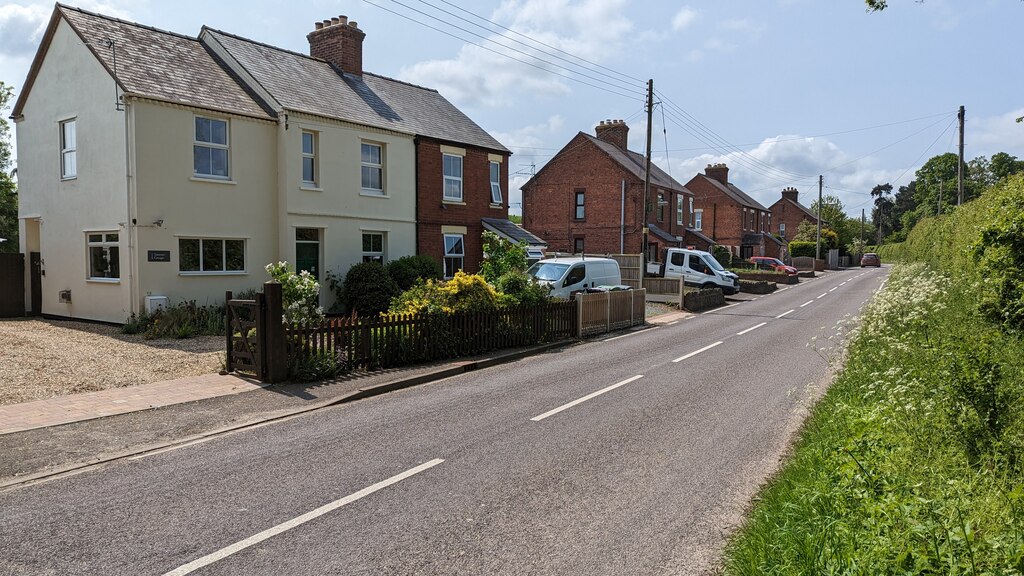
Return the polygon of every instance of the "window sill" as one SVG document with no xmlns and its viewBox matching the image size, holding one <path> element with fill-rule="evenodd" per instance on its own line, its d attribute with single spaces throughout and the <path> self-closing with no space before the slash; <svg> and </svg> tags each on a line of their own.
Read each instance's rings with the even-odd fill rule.
<svg viewBox="0 0 1024 576">
<path fill-rule="evenodd" d="M 77 180 L 77 175 L 73 175 L 75 176 L 63 176 L 59 179 L 63 182 Z"/>
<path fill-rule="evenodd" d="M 443 199 L 442 202 L 443 204 L 465 206 L 466 202 L 459 200 L 447 199 Z"/>
<path fill-rule="evenodd" d="M 87 283 L 106 284 L 120 284 L 120 278 L 87 278 L 86 281 Z"/>
<path fill-rule="evenodd" d="M 382 191 L 374 191 L 370 190 L 362 189 L 359 196 L 367 197 L 388 199 L 390 196 Z"/>
<path fill-rule="evenodd" d="M 178 276 L 238 276 L 247 275 L 248 271 L 179 271 Z"/>
<path fill-rule="evenodd" d="M 209 177 L 197 176 L 193 176 L 188 179 L 194 182 L 199 182 L 215 184 L 232 185 L 237 185 L 236 181 L 229 179 L 225 179 L 213 177 Z"/>
<path fill-rule="evenodd" d="M 491 203 L 489 207 L 493 209 L 504 209 L 504 205 L 503 204 L 495 203 Z"/>
<path fill-rule="evenodd" d="M 319 192 L 325 191 L 319 186 L 314 184 L 305 183 L 300 186 L 300 190 L 304 191 Z"/>
</svg>

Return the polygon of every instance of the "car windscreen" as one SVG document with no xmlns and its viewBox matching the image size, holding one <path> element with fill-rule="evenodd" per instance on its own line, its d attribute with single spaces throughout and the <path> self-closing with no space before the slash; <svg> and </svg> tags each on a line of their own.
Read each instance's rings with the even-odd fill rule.
<svg viewBox="0 0 1024 576">
<path fill-rule="evenodd" d="M 701 258 L 713 269 L 717 271 L 723 271 L 725 270 L 722 266 L 714 257 L 709 256 L 705 256 Z"/>
<path fill-rule="evenodd" d="M 538 280 L 553 281 L 560 279 L 568 268 L 569 264 L 547 263 L 542 261 L 536 263 L 526 272 Z"/>
</svg>

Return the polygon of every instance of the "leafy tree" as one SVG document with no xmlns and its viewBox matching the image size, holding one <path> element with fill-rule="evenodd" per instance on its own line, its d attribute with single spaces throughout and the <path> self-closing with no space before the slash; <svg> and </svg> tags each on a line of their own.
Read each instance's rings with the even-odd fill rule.
<svg viewBox="0 0 1024 576">
<path fill-rule="evenodd" d="M 13 95 L 13 89 L 0 81 L 0 238 L 7 240 L 0 243 L 0 252 L 15 252 L 19 251 L 18 230 L 18 205 L 17 188 L 10 171 L 11 163 L 10 129 L 6 116 L 6 110 Z"/>
<path fill-rule="evenodd" d="M 838 239 L 836 245 L 829 245 L 832 248 L 846 247 L 854 238 L 859 236 L 859 221 L 855 222 L 846 215 L 844 203 L 837 196 L 830 194 L 824 196 L 821 201 L 821 209 L 820 216 L 823 221 L 823 244 L 828 245 L 830 241 L 826 241 L 824 230 L 828 229 L 835 233 Z M 819 201 L 815 200 L 810 207 L 811 212 L 817 213 Z"/>
<path fill-rule="evenodd" d="M 956 196 L 959 159 L 957 155 L 952 153 L 945 153 L 931 158 L 916 172 L 915 177 L 917 184 L 915 190 L 915 199 L 919 218 L 925 216 L 948 212 L 948 206 L 956 203 Z M 939 199 L 940 191 L 942 196 L 941 208 L 939 204 Z"/>
<path fill-rule="evenodd" d="M 872 219 L 877 228 L 877 243 L 881 244 L 883 237 L 892 232 L 893 227 L 891 222 L 892 208 L 893 203 L 889 197 L 892 193 L 892 185 L 888 183 L 876 185 L 871 191 L 870 194 L 874 200 L 874 208 L 872 211 Z M 889 222 L 886 222 L 885 216 L 887 212 L 890 216 Z"/>
<path fill-rule="evenodd" d="M 991 160 L 989 164 L 993 181 L 991 183 L 993 184 L 1005 179 L 1010 176 L 1016 174 L 1024 173 L 1024 161 L 1020 160 L 1016 157 L 1004 152 L 1000 152 L 992 155 Z"/>
</svg>

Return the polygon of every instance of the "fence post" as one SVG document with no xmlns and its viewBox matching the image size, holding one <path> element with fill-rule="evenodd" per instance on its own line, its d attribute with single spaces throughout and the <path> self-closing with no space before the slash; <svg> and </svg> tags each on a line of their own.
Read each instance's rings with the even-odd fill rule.
<svg viewBox="0 0 1024 576">
<path fill-rule="evenodd" d="M 231 308 L 229 302 L 234 298 L 231 290 L 225 292 L 224 308 L 225 312 L 225 319 L 226 348 L 225 369 L 228 373 L 233 372 L 233 360 L 232 356 L 233 348 L 233 331 L 231 319 Z"/>
<path fill-rule="evenodd" d="M 611 303 L 611 292 L 605 292 L 606 306 L 606 328 L 605 333 L 610 332 L 611 316 L 611 310 L 612 312 Z"/>
<path fill-rule="evenodd" d="M 266 382 L 275 383 L 283 381 L 287 378 L 287 354 L 285 334 L 285 326 L 283 322 L 283 312 L 282 289 L 281 284 L 275 281 L 268 281 L 262 286 L 266 305 L 262 311 L 264 315 L 263 324 L 265 336 L 261 337 L 261 343 L 265 346 L 263 351 L 265 364 Z"/>
<path fill-rule="evenodd" d="M 578 293 L 575 298 L 576 305 L 577 311 L 577 320 L 576 333 L 578 338 L 582 338 L 583 326 L 583 299 Z"/>
</svg>

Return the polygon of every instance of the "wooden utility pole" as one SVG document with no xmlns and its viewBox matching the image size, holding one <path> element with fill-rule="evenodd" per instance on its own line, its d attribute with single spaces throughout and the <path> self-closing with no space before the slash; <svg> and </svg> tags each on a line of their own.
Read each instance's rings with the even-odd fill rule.
<svg viewBox="0 0 1024 576">
<path fill-rule="evenodd" d="M 816 260 L 820 260 L 821 236 L 821 215 L 822 199 L 823 179 L 823 175 L 819 175 L 819 191 L 817 209 L 817 230 L 816 253 Z"/>
<path fill-rule="evenodd" d="M 643 203 L 642 218 L 642 265 L 641 278 L 646 274 L 647 252 L 649 236 L 648 221 L 648 203 L 651 175 L 652 122 L 653 116 L 653 79 L 648 79 L 647 112 L 646 153 Z"/>
<path fill-rule="evenodd" d="M 864 237 L 865 215 L 865 210 L 863 207 L 862 210 L 861 225 L 861 229 L 860 236 L 861 246 L 863 246 L 864 242 Z"/>
<path fill-rule="evenodd" d="M 959 142 L 958 165 L 958 177 L 957 200 L 957 206 L 961 205 L 963 201 L 964 181 L 964 133 L 965 111 L 965 107 L 961 105 L 958 112 L 959 128 Z"/>
</svg>

